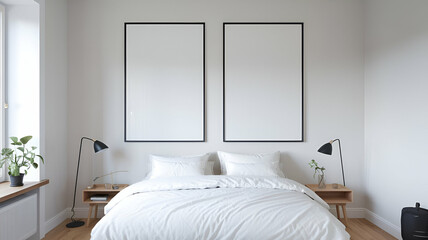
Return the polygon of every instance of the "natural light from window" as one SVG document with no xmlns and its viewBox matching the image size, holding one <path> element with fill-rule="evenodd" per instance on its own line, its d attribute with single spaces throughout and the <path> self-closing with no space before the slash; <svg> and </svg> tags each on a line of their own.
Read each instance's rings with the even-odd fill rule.
<svg viewBox="0 0 428 240">
<path fill-rule="evenodd" d="M 4 71 L 4 60 L 5 54 L 4 49 L 5 49 L 4 45 L 5 39 L 4 33 L 5 25 L 5 8 L 4 6 L 0 4 L 0 97 L 1 101 L 0 108 L 0 145 L 2 149 L 4 146 L 4 128 L 5 130 L 4 123 L 5 123 L 4 118 L 4 106 L 3 106 L 5 102 L 4 95 L 4 88 L 5 90 L 4 81 L 5 76 Z M 6 174 L 5 170 L 5 166 L 3 166 L 0 170 L 0 182 L 4 181 L 5 179 Z"/>
</svg>

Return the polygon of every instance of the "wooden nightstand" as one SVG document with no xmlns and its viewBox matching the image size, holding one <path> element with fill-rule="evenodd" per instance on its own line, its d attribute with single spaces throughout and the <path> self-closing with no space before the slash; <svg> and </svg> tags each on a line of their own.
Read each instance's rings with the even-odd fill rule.
<svg viewBox="0 0 428 240">
<path fill-rule="evenodd" d="M 347 226 L 347 222 L 346 205 L 347 203 L 351 203 L 353 200 L 353 191 L 348 188 L 342 185 L 338 184 L 338 189 L 333 189 L 332 184 L 328 184 L 327 183 L 326 188 L 318 188 L 318 184 L 306 184 L 306 186 L 316 193 L 320 198 L 321 198 L 327 203 L 331 205 L 336 205 L 336 210 L 338 219 L 340 220 L 340 213 L 339 209 L 340 205 L 342 208 L 343 216 L 345 225 Z"/>
<path fill-rule="evenodd" d="M 107 204 L 115 195 L 128 186 L 127 184 L 118 184 L 119 188 L 117 189 L 106 189 L 104 184 L 95 184 L 93 189 L 87 189 L 83 190 L 83 203 L 88 203 L 90 207 L 89 208 L 88 217 L 86 226 L 89 226 L 92 214 L 93 207 L 95 206 L 95 209 L 94 218 L 97 218 L 98 205 L 103 204 Z M 90 197 L 97 194 L 108 194 L 108 199 L 105 201 L 94 201 L 90 200 Z"/>
</svg>

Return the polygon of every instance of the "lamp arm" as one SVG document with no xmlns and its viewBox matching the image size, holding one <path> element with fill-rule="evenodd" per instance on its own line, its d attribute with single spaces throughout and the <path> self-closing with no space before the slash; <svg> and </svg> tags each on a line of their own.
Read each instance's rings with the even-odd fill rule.
<svg viewBox="0 0 428 240">
<path fill-rule="evenodd" d="M 105 174 L 101 176 L 95 177 L 93 180 L 94 183 L 95 181 L 106 176 L 112 175 L 116 173 L 123 172 L 127 172 L 129 171 L 120 170 L 119 171 L 115 171 Z"/>
<path fill-rule="evenodd" d="M 340 139 L 334 139 L 336 140 L 332 140 L 331 143 L 336 142 L 334 141 L 338 141 L 339 147 L 340 157 L 341 163 L 342 175 L 343 181 L 343 185 L 346 186 L 344 174 L 343 162 L 342 157 L 341 144 Z"/>
<path fill-rule="evenodd" d="M 77 187 L 78 176 L 80 163 L 81 153 L 83 140 L 86 139 L 92 141 L 96 141 L 92 139 L 87 137 L 82 137 L 80 141 L 80 145 L 78 158 L 78 162 L 77 166 L 75 182 L 74 193 L 72 209 L 71 208 L 72 213 L 71 220 L 74 221 L 76 221 L 73 218 L 75 214 L 74 207 L 75 209 L 75 202 Z"/>
<path fill-rule="evenodd" d="M 83 139 L 85 139 L 89 140 L 93 142 L 97 141 L 96 140 L 88 137 L 82 137 L 81 141 L 81 143 Z"/>
</svg>

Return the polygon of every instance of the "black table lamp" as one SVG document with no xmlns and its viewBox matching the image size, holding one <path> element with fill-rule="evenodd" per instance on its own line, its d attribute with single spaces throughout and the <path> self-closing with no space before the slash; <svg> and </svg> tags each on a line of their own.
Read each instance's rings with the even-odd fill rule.
<svg viewBox="0 0 428 240">
<path fill-rule="evenodd" d="M 342 156 L 341 147 L 340 139 L 334 139 L 336 140 L 331 140 L 331 141 L 321 146 L 318 150 L 318 152 L 329 155 L 332 155 L 332 143 L 336 141 L 338 142 L 339 146 L 340 157 L 341 163 L 342 175 L 343 181 L 343 185 L 346 186 L 345 181 L 344 171 L 343 164 Z"/>
<path fill-rule="evenodd" d="M 84 225 L 85 223 L 84 221 L 76 220 L 74 219 L 75 211 L 74 212 L 76 193 L 77 185 L 79 169 L 82 146 L 82 144 L 84 139 L 88 140 L 93 141 L 94 152 L 96 153 L 103 150 L 108 148 L 109 147 L 102 142 L 94 139 L 93 139 L 86 137 L 82 137 L 80 143 L 79 155 L 78 160 L 76 176 L 75 181 L 74 194 L 73 203 L 71 211 L 72 211 L 71 222 L 67 224 L 66 225 L 67 228 L 74 228 L 79 227 Z"/>
</svg>

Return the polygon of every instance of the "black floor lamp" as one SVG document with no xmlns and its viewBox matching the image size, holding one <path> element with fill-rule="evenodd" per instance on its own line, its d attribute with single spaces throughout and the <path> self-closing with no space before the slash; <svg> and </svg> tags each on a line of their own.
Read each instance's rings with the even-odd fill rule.
<svg viewBox="0 0 428 240">
<path fill-rule="evenodd" d="M 96 153 L 100 151 L 108 148 L 109 147 L 102 142 L 94 139 L 93 139 L 86 137 L 82 137 L 80 143 L 79 155 L 78 160 L 76 175 L 75 181 L 74 194 L 73 203 L 71 211 L 72 211 L 71 222 L 67 224 L 66 225 L 67 228 L 74 228 L 79 227 L 84 225 L 85 223 L 84 221 L 76 220 L 74 219 L 75 211 L 74 212 L 76 194 L 78 177 L 80 161 L 82 146 L 83 141 L 84 139 L 88 140 L 93 141 L 94 152 Z"/>
<path fill-rule="evenodd" d="M 334 139 L 336 140 L 331 140 L 331 141 L 321 146 L 318 150 L 318 152 L 329 155 L 332 155 L 332 143 L 336 141 L 337 141 L 339 145 L 340 157 L 341 163 L 342 175 L 343 181 L 343 185 L 346 186 L 345 181 L 344 171 L 343 164 L 342 155 L 340 139 Z"/>
</svg>

